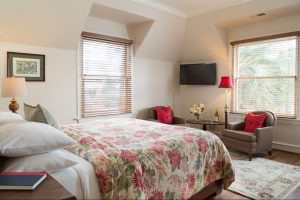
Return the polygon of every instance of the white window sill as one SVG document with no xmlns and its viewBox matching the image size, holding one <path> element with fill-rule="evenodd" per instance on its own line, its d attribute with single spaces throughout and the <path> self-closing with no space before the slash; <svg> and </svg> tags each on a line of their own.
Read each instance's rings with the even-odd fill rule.
<svg viewBox="0 0 300 200">
<path fill-rule="evenodd" d="M 77 122 L 78 123 L 87 122 L 95 120 L 107 119 L 116 118 L 132 118 L 134 117 L 133 113 L 129 113 L 127 114 L 121 114 L 111 115 L 99 116 L 95 117 L 81 118 L 74 118 L 73 120 Z"/>
</svg>

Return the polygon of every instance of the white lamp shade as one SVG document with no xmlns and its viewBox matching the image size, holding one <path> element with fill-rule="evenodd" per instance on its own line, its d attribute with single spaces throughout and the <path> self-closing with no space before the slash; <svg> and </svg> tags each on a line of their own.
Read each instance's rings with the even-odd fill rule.
<svg viewBox="0 0 300 200">
<path fill-rule="evenodd" d="M 16 97 L 27 96 L 27 89 L 26 85 L 25 78 L 17 78 L 14 77 L 10 78 L 4 78 L 2 84 L 2 97 Z"/>
</svg>

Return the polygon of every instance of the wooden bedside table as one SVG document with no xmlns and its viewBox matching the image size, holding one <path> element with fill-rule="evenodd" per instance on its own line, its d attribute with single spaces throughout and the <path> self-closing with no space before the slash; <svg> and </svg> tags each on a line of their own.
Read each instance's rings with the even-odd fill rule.
<svg viewBox="0 0 300 200">
<path fill-rule="evenodd" d="M 38 186 L 33 191 L 27 190 L 0 190 L 0 199 L 7 199 L 5 200 L 12 199 L 20 199 L 24 200 L 31 199 L 43 199 L 64 200 L 76 200 L 76 197 L 69 192 L 59 183 L 49 175 L 48 175 L 46 179 Z"/>
</svg>

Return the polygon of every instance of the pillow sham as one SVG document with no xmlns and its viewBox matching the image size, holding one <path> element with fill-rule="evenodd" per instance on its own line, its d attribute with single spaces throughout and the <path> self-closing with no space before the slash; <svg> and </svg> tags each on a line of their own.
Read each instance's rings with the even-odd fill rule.
<svg viewBox="0 0 300 200">
<path fill-rule="evenodd" d="M 32 106 L 24 103 L 24 111 L 25 119 L 28 121 L 38 122 L 48 124 L 58 129 L 60 129 L 60 127 L 59 125 L 52 114 L 51 114 L 49 110 L 39 104 L 36 106 Z"/>
<path fill-rule="evenodd" d="M 2 125 L 8 123 L 23 122 L 25 121 L 21 116 L 15 113 L 9 112 L 0 112 L 0 125 Z"/>
<path fill-rule="evenodd" d="M 56 150 L 48 153 L 39 154 L 14 158 L 4 158 L 1 165 L 1 171 L 4 172 L 42 172 L 53 173 L 65 168 L 70 167 L 77 164 L 77 162 L 76 161 L 69 158 L 68 154 L 60 150 Z"/>
<path fill-rule="evenodd" d="M 49 125 L 40 123 L 32 122 L 20 122 L 18 123 L 10 123 L 1 125 L 0 130 L 0 156 L 10 157 L 14 157 L 30 155 L 43 153 L 58 149 L 76 142 L 59 130 Z"/>
</svg>

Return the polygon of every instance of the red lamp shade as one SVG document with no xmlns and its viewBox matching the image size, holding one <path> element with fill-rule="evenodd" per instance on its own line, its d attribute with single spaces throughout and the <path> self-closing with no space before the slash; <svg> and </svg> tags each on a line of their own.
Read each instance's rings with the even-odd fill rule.
<svg viewBox="0 0 300 200">
<path fill-rule="evenodd" d="M 221 81 L 219 85 L 219 88 L 233 88 L 232 80 L 230 76 L 223 76 L 222 78 L 221 76 Z"/>
</svg>

